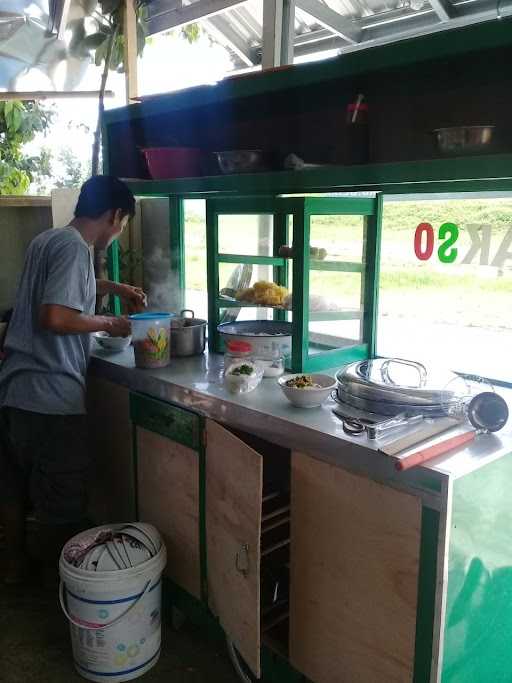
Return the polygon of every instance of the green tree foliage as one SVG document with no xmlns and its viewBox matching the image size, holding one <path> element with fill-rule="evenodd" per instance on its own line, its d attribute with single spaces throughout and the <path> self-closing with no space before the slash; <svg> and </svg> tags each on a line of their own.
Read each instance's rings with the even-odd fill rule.
<svg viewBox="0 0 512 683">
<path fill-rule="evenodd" d="M 6 195 L 10 194 L 19 195 L 26 193 L 34 177 L 38 175 L 50 175 L 50 167 L 48 155 L 43 152 L 38 156 L 28 156 L 23 153 L 23 146 L 34 139 L 35 135 L 41 132 L 46 133 L 53 117 L 53 111 L 33 101 L 8 100 L 0 102 L 0 195 Z"/>
</svg>

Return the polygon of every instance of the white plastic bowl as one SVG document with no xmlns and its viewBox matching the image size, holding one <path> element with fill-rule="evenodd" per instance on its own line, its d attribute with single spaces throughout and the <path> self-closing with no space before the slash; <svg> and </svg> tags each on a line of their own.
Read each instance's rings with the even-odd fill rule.
<svg viewBox="0 0 512 683">
<path fill-rule="evenodd" d="M 95 332 L 93 335 L 94 339 L 105 349 L 109 351 L 115 352 L 119 352 L 124 350 L 130 345 L 131 341 L 131 336 L 123 337 L 112 337 L 106 332 Z"/>
<path fill-rule="evenodd" d="M 294 374 L 287 374 L 278 379 L 278 383 L 287 399 L 296 407 L 307 408 L 312 408 L 320 406 L 329 396 L 336 387 L 336 380 L 329 375 L 314 373 L 298 373 Z M 314 383 L 320 385 L 320 388 L 299 388 L 286 386 L 286 382 L 293 378 L 308 374 Z"/>
</svg>

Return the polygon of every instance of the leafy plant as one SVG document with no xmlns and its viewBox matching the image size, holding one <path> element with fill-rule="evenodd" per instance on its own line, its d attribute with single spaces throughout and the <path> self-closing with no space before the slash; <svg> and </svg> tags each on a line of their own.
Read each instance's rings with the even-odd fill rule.
<svg viewBox="0 0 512 683">
<path fill-rule="evenodd" d="M 141 250 L 128 248 L 124 248 L 119 244 L 118 248 L 119 250 L 119 258 L 120 278 L 123 283 L 132 283 L 134 272 L 136 269 L 140 267 L 143 262 L 143 255 Z"/>
<path fill-rule="evenodd" d="M 52 109 L 41 106 L 38 102 L 28 101 L 9 100 L 0 102 L 0 195 L 12 194 L 19 195 L 26 193 L 35 175 L 51 175 L 48 155 L 43 150 L 39 156 L 27 156 L 22 153 L 23 146 L 35 138 L 36 133 L 47 132 L 54 114 Z"/>
<path fill-rule="evenodd" d="M 124 72 L 124 19 L 125 5 L 124 0 L 100 0 L 90 8 L 90 2 L 86 8 L 86 0 L 82 0 L 83 7 L 86 12 L 86 16 L 73 22 L 69 51 L 72 56 L 81 59 L 91 56 L 97 66 L 103 65 L 99 94 L 98 115 L 98 121 L 94 136 L 91 168 L 93 176 L 99 172 L 101 130 L 101 122 L 104 110 L 104 98 L 109 70 Z M 146 36 L 143 20 L 146 13 L 145 7 L 150 0 L 136 0 L 135 4 L 137 36 L 137 51 L 139 55 L 143 52 Z M 88 33 L 86 29 L 91 24 L 91 19 L 95 30 Z"/>
<path fill-rule="evenodd" d="M 73 22 L 71 39 L 69 49 L 71 55 L 80 58 L 91 56 L 97 66 L 103 65 L 103 69 L 99 92 L 98 121 L 94 137 L 91 168 L 93 176 L 99 172 L 101 129 L 101 122 L 104 110 L 104 96 L 109 70 L 113 70 L 121 73 L 125 72 L 124 55 L 124 20 L 125 4 L 124 0 L 99 0 L 91 11 L 90 6 L 90 0 L 82 0 L 82 4 L 87 16 Z M 147 6 L 152 0 L 135 0 L 137 43 L 137 52 L 139 56 L 143 53 L 146 40 L 145 20 L 147 16 Z M 200 32 L 198 24 L 190 24 L 181 28 L 181 34 L 190 44 L 198 40 Z M 95 29 L 93 33 L 87 33 L 86 28 L 92 18 Z"/>
</svg>

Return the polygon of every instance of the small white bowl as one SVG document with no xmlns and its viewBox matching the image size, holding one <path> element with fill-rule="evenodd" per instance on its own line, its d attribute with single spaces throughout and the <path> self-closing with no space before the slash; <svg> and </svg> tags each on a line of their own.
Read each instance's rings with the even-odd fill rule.
<svg viewBox="0 0 512 683">
<path fill-rule="evenodd" d="M 336 387 L 336 380 L 330 376 L 325 374 L 311 373 L 297 373 L 285 375 L 278 379 L 278 383 L 287 399 L 296 407 L 307 408 L 319 407 L 329 396 Z M 299 377 L 303 375 L 309 375 L 314 383 L 320 385 L 319 389 L 315 387 L 307 388 L 299 388 L 287 386 L 286 382 L 295 377 Z"/>
<path fill-rule="evenodd" d="M 111 337 L 107 332 L 101 331 L 93 333 L 94 339 L 105 349 L 109 351 L 115 352 L 119 352 L 124 350 L 130 345 L 131 341 L 131 336 L 125 337 Z"/>
</svg>

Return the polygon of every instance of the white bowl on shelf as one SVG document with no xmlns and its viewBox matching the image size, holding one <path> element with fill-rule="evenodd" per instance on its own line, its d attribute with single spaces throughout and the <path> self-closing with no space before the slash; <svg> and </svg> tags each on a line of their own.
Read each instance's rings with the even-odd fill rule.
<svg viewBox="0 0 512 683">
<path fill-rule="evenodd" d="M 131 336 L 123 337 L 112 337 L 107 332 L 102 331 L 93 333 L 94 338 L 100 346 L 106 350 L 114 352 L 119 352 L 124 350 L 131 344 Z"/>
<path fill-rule="evenodd" d="M 336 387 L 336 380 L 332 377 L 328 375 L 319 373 L 298 373 L 294 374 L 288 374 L 283 376 L 278 379 L 278 383 L 285 396 L 294 406 L 304 408 L 310 408 L 319 407 L 330 395 Z M 287 382 L 291 379 L 305 375 L 312 378 L 312 382 L 320 386 L 316 387 L 299 388 L 291 386 L 287 386 Z"/>
</svg>

